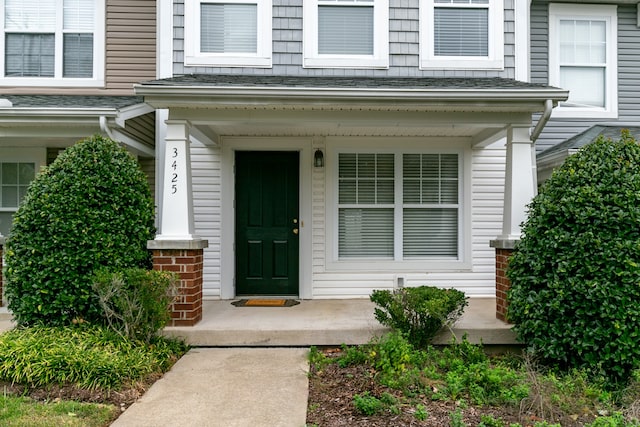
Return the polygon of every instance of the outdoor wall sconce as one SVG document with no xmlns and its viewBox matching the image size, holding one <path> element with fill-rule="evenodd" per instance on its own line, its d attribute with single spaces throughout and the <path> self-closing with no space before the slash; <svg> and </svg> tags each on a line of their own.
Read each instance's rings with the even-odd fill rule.
<svg viewBox="0 0 640 427">
<path fill-rule="evenodd" d="M 324 167 L 324 157 L 323 152 L 319 149 L 317 149 L 314 154 L 314 167 L 319 168 Z"/>
</svg>

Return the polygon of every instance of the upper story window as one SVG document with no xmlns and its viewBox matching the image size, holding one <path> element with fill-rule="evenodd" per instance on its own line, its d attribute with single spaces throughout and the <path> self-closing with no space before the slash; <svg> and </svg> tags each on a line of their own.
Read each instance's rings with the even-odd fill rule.
<svg viewBox="0 0 640 427">
<path fill-rule="evenodd" d="M 616 118 L 618 113 L 617 88 L 617 13 L 616 6 L 601 5 L 549 4 L 549 84 L 569 90 L 569 99 L 553 111 L 554 117 L 591 117 Z"/>
<path fill-rule="evenodd" d="M 237 66 L 272 67 L 272 5 L 271 0 L 185 0 L 185 66 Z"/>
<path fill-rule="evenodd" d="M 422 69 L 502 69 L 504 65 L 503 55 L 504 47 L 504 25 L 503 21 L 504 9 L 502 0 L 420 0 L 420 64 Z"/>
<path fill-rule="evenodd" d="M 4 41 L 1 45 L 0 66 L 3 70 L 0 85 L 35 86 L 102 86 L 104 82 L 104 0 L 0 0 L 2 17 Z"/>
<path fill-rule="evenodd" d="M 389 31 L 388 23 L 389 15 L 388 0 L 304 0 L 304 67 L 371 68 L 387 68 L 389 63 L 388 55 Z"/>
</svg>

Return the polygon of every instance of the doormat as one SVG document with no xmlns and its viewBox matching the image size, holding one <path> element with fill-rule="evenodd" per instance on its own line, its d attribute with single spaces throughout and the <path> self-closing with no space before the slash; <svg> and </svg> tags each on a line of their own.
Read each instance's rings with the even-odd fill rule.
<svg viewBox="0 0 640 427">
<path fill-rule="evenodd" d="M 231 304 L 237 307 L 290 307 L 299 304 L 299 301 L 292 299 L 243 299 L 236 301 L 232 302 Z"/>
</svg>

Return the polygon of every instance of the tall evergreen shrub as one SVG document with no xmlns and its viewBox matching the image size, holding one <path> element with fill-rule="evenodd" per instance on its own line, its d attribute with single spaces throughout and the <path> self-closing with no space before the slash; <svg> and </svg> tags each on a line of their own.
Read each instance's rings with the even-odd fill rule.
<svg viewBox="0 0 640 427">
<path fill-rule="evenodd" d="M 133 157 L 127 151 L 112 140 L 97 135 L 79 142 L 65 151 L 35 178 L 14 218 L 12 230 L 6 241 L 6 293 L 10 308 L 19 324 L 26 325 L 42 322 L 51 325 L 63 325 L 79 319 L 93 321 L 100 319 L 101 311 L 92 288 L 92 273 L 99 268 L 123 269 L 130 267 L 150 268 L 151 259 L 145 243 L 154 236 L 154 207 L 146 177 Z"/>
<path fill-rule="evenodd" d="M 634 368 L 640 367 L 640 147 L 626 130 L 619 141 L 599 139 L 568 158 L 544 185 L 529 207 L 529 216 L 522 229 L 523 235 L 509 263 L 508 274 L 513 285 L 508 296 L 510 303 L 508 316 L 514 323 L 518 337 L 546 360 L 567 368 L 584 368 L 615 382 L 626 379 Z"/>
</svg>

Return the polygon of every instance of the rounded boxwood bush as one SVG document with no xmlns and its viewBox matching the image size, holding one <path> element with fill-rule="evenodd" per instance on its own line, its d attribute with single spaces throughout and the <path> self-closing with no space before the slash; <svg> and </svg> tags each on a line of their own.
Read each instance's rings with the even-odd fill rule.
<svg viewBox="0 0 640 427">
<path fill-rule="evenodd" d="M 519 338 L 544 359 L 566 368 L 584 368 L 597 375 L 604 375 L 614 382 L 625 380 L 633 369 L 640 366 L 640 147 L 628 132 L 624 131 L 619 141 L 599 139 L 568 158 L 544 185 L 529 207 L 529 215 L 522 228 L 523 236 L 510 260 L 507 274 L 513 284 L 508 296 L 510 303 L 508 315 Z"/>
<path fill-rule="evenodd" d="M 150 268 L 151 258 L 145 244 L 154 237 L 154 207 L 146 177 L 133 157 L 114 141 L 96 135 L 77 143 L 63 152 L 50 166 L 39 173 L 30 186 L 24 200 L 14 217 L 12 229 L 6 241 L 5 262 L 5 287 L 10 309 L 19 324 L 45 323 L 51 325 L 65 325 L 77 320 L 96 321 L 101 319 L 101 310 L 92 288 L 92 273 L 99 268 L 123 269 L 130 267 Z"/>
</svg>

